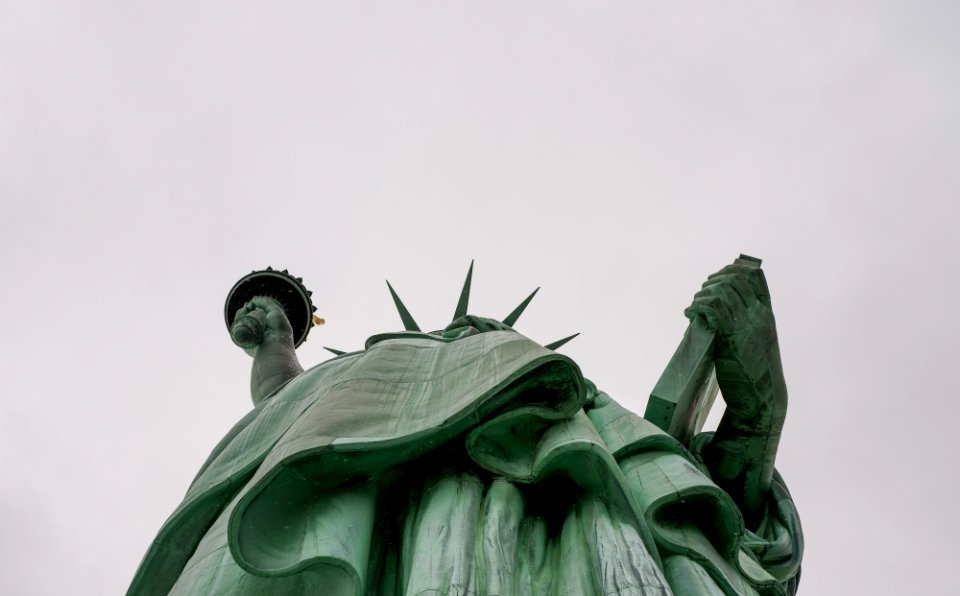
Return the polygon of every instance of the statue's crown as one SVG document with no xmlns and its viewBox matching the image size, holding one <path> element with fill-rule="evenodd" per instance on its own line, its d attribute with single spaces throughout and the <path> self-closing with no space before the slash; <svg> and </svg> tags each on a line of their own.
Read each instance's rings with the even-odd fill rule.
<svg viewBox="0 0 960 596">
<path fill-rule="evenodd" d="M 516 322 L 540 289 L 539 286 L 505 317 L 501 320 L 492 319 L 468 314 L 468 308 L 474 263 L 471 261 L 452 320 L 444 329 L 430 333 L 446 337 L 454 337 L 459 329 L 470 328 L 480 333 L 498 330 L 512 330 Z M 423 332 L 408 310 L 388 280 L 387 285 L 405 330 L 411 332 Z M 544 345 L 548 349 L 555 350 L 580 334 L 578 333 Z M 347 353 L 343 351 L 327 347 L 326 349 L 338 355 Z"/>
</svg>

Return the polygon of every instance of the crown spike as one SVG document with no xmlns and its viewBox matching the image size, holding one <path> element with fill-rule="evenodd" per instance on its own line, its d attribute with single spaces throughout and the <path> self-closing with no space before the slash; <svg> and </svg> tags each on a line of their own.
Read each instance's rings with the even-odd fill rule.
<svg viewBox="0 0 960 596">
<path fill-rule="evenodd" d="M 347 352 L 340 350 L 336 349 L 325 346 L 323 346 L 324 349 L 332 353 L 337 356 L 339 356 L 344 354 Z"/>
<path fill-rule="evenodd" d="M 512 327 L 522 314 L 539 290 L 539 286 L 523 301 L 502 321 L 504 324 Z"/>
<path fill-rule="evenodd" d="M 552 350 L 556 350 L 571 340 L 581 334 L 579 332 L 572 335 L 562 339 L 551 343 L 544 346 L 546 348 Z"/>
<path fill-rule="evenodd" d="M 421 331 L 421 330 L 393 288 L 388 280 L 387 283 L 388 287 L 405 329 L 409 331 Z"/>
<path fill-rule="evenodd" d="M 472 259 L 467 274 L 460 296 L 453 318 L 455 320 L 467 315 L 468 306 L 474 261 Z"/>
</svg>

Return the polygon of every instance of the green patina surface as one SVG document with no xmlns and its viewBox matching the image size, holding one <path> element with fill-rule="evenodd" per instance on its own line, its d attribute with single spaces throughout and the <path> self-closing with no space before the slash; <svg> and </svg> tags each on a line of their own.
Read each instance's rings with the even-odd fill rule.
<svg viewBox="0 0 960 596">
<path fill-rule="evenodd" d="M 303 372 L 296 360 L 290 326 L 277 302 L 256 298 L 239 315 L 257 310 L 265 330 L 258 346 L 247 350 L 255 357 L 251 385 L 255 407 L 217 446 L 147 552 L 127 594 L 346 595 L 794 594 L 798 583 L 803 540 L 796 509 L 773 463 L 787 404 L 769 299 L 758 261 L 740 260 L 710 278 L 687 311 L 692 325 L 652 395 L 645 419 L 624 409 L 585 378 L 573 361 L 511 329 L 532 296 L 501 322 L 468 315 L 469 274 L 451 324 L 441 332 L 423 333 L 391 288 L 406 330 L 371 337 L 362 351 L 343 354 Z M 728 406 L 717 433 L 697 433 L 715 392 L 714 378 Z"/>
</svg>

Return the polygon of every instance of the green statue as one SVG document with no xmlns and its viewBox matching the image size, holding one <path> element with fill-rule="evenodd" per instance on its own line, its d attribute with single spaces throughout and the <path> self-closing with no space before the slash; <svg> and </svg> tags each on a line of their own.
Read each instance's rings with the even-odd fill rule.
<svg viewBox="0 0 960 596">
<path fill-rule="evenodd" d="M 253 356 L 251 387 L 254 407 L 219 443 L 145 555 L 128 595 L 388 595 L 392 596 L 555 595 L 788 595 L 797 592 L 803 544 L 798 514 L 774 463 L 786 409 L 786 393 L 768 290 L 758 260 L 743 256 L 708 279 L 685 313 L 692 323 L 652 395 L 644 418 L 625 410 L 583 376 L 575 362 L 555 351 L 563 341 L 542 346 L 512 329 L 533 294 L 501 321 L 467 314 L 472 265 L 451 324 L 442 330 L 424 334 L 390 287 L 406 330 L 369 337 L 362 351 L 343 353 L 304 372 L 295 353 L 313 309 L 306 292 L 293 290 L 285 295 L 264 291 L 230 313 L 231 337 Z M 715 433 L 698 432 L 718 386 L 727 408 Z"/>
</svg>

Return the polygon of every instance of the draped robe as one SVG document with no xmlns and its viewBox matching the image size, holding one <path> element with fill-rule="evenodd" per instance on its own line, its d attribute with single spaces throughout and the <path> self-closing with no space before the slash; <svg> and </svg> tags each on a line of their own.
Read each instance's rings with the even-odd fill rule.
<svg viewBox="0 0 960 596">
<path fill-rule="evenodd" d="M 802 537 L 797 514 L 782 479 L 776 474 L 761 525 L 750 532 L 732 499 L 712 482 L 698 454 L 710 436 L 701 434 L 685 446 L 594 388 L 572 360 L 507 329 L 452 337 L 410 332 L 371 337 L 364 351 L 345 354 L 307 370 L 278 389 L 238 423 L 217 446 L 147 552 L 127 594 L 132 595 L 192 594 L 361 596 L 524 595 L 710 595 L 794 594 L 799 577 Z"/>
</svg>

